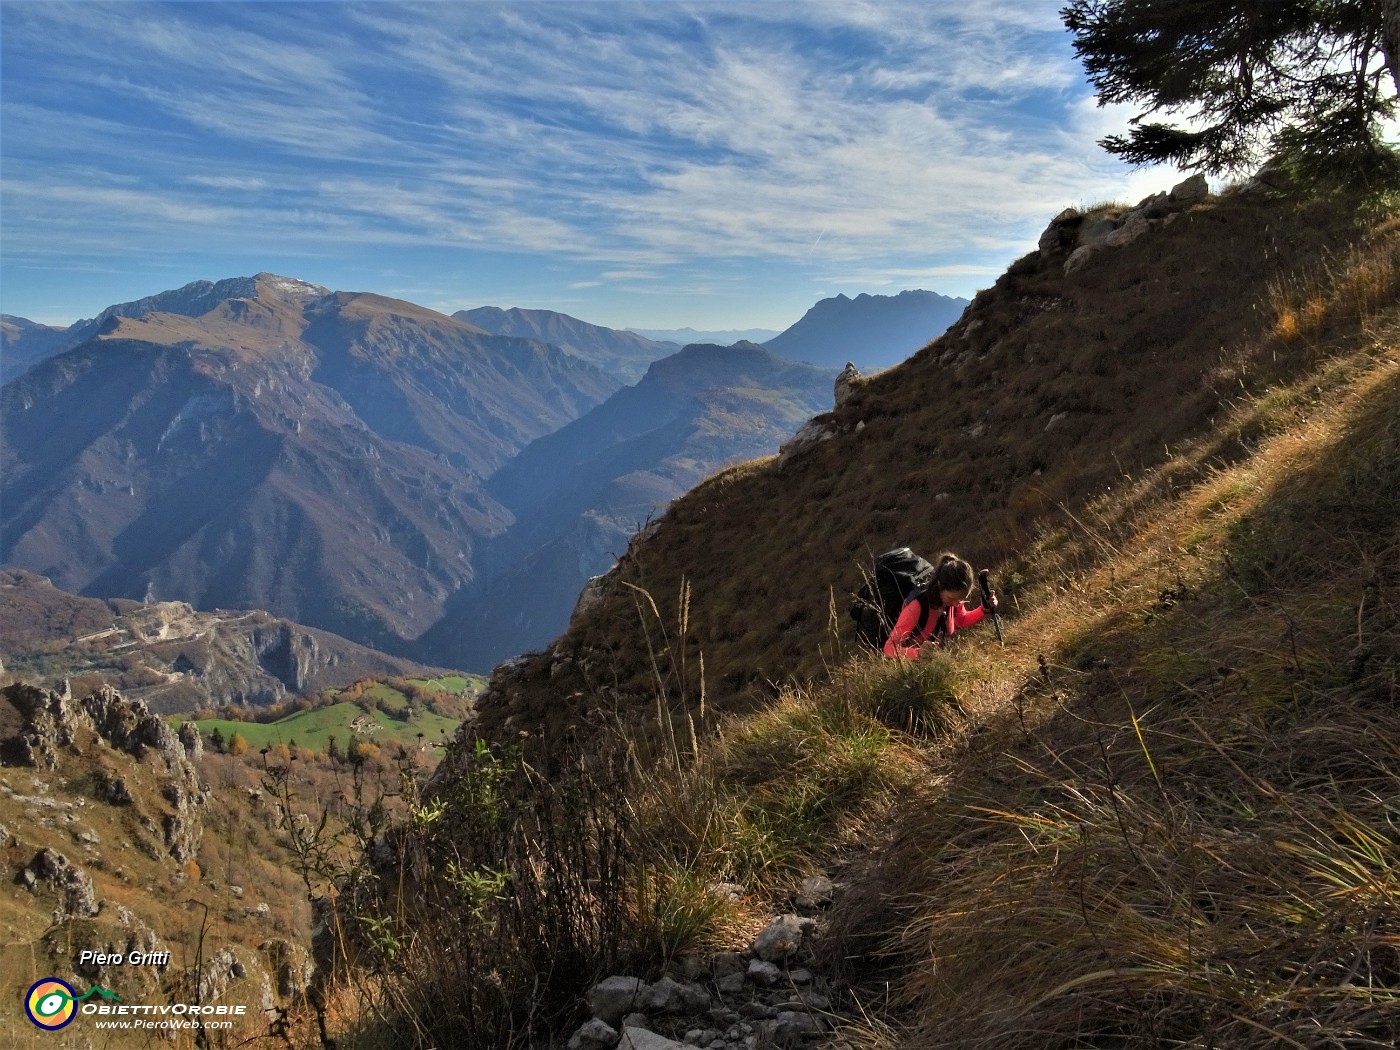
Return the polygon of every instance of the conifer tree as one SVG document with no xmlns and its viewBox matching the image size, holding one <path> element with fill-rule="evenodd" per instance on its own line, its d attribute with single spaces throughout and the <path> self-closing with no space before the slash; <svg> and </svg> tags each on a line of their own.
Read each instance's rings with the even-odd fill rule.
<svg viewBox="0 0 1400 1050">
<path fill-rule="evenodd" d="M 1272 157 L 1306 183 L 1370 189 L 1400 185 L 1400 160 L 1382 136 L 1383 121 L 1394 115 L 1400 82 L 1400 0 L 1072 0 L 1060 13 L 1102 104 L 1127 103 L 1143 107 L 1127 135 L 1110 135 L 1099 144 L 1132 163 L 1167 162 L 1216 174 L 1243 172 Z M 1175 123 L 1149 119 L 1159 114 L 1174 117 Z"/>
</svg>

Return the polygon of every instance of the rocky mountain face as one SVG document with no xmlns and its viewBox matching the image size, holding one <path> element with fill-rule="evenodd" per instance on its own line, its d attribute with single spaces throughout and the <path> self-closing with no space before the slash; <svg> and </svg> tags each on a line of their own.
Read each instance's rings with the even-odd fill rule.
<svg viewBox="0 0 1400 1050">
<path fill-rule="evenodd" d="M 254 906 L 242 888 L 203 880 L 198 857 L 208 863 L 208 838 L 228 824 L 247 820 L 253 795 L 240 789 L 222 793 L 203 779 L 203 743 L 192 722 L 175 730 L 141 703 L 106 688 L 85 696 L 15 684 L 0 691 L 0 857 L 16 888 L 0 902 L 9 945 L 24 951 L 27 971 L 50 973 L 84 986 L 99 985 L 132 1003 L 197 994 L 206 1001 L 246 1004 L 255 1025 L 262 1028 L 277 1006 L 305 992 L 312 970 L 308 951 L 288 938 L 266 903 Z M 190 932 L 201 924 L 190 912 L 191 898 L 218 901 L 228 890 L 227 902 L 197 914 L 240 930 L 241 936 L 219 936 L 219 948 L 199 959 Z M 151 961 L 147 966 L 116 963 L 134 952 Z"/>
<path fill-rule="evenodd" d="M 4 765 L 55 770 L 66 752 L 104 746 L 154 764 L 165 780 L 161 792 L 170 808 L 158 820 L 148 816 L 143 825 L 153 834 L 159 829 L 161 842 L 172 858 L 182 862 L 193 858 L 198 850 L 201 826 L 198 808 L 206 799 L 191 758 L 202 749 L 201 737 L 189 722 L 177 733 L 139 701 L 126 699 L 107 687 L 78 701 L 66 689 L 58 693 L 16 683 L 3 691 L 3 700 L 19 715 L 19 730 L 0 742 Z M 97 797 L 121 806 L 131 801 L 131 791 L 121 777 L 98 777 Z"/>
<path fill-rule="evenodd" d="M 382 649 L 399 649 L 441 617 L 445 600 L 475 576 L 475 547 L 510 522 L 509 512 L 481 489 L 481 481 L 531 441 L 557 429 L 612 394 L 620 384 L 595 367 L 540 342 L 492 336 L 463 322 L 413 305 L 369 294 L 329 293 L 315 286 L 265 274 L 171 294 L 190 312 L 215 304 L 197 316 L 164 310 L 168 296 L 102 314 L 93 338 L 5 385 L 0 404 L 6 494 L 0 530 L 0 560 L 47 576 L 62 589 L 104 598 L 179 599 L 199 608 L 263 608 Z"/>
<path fill-rule="evenodd" d="M 669 503 L 718 467 L 770 454 L 806 420 L 832 405 L 832 375 L 822 369 L 787 361 L 753 343 L 730 346 L 695 345 L 653 364 L 639 383 L 621 390 L 576 421 L 531 444 L 487 481 L 487 492 L 512 511 L 517 523 L 493 540 L 483 554 L 485 584 L 467 588 L 448 616 L 425 637 L 423 651 L 461 666 L 485 666 L 546 643 L 565 628 L 576 597 L 590 578 L 606 571 L 627 547 L 630 537 Z"/>
<path fill-rule="evenodd" d="M 843 295 L 821 300 L 790 328 L 762 345 L 787 358 L 839 370 L 849 360 L 865 373 L 893 366 L 945 332 L 961 315 L 970 301 L 921 290 L 907 290 L 893 296 L 861 294 L 853 299 Z"/>
<path fill-rule="evenodd" d="M 650 364 L 674 351 L 676 347 L 650 339 L 631 331 L 619 331 L 587 323 L 564 314 L 545 310 L 503 309 L 489 306 L 455 313 L 454 317 L 493 334 L 535 340 L 556 346 L 630 383 L 639 379 Z"/>
<path fill-rule="evenodd" d="M 436 673 L 426 666 L 371 650 L 334 635 L 256 611 L 197 612 L 185 602 L 144 603 L 119 599 L 105 601 L 64 593 L 45 578 L 14 569 L 0 572 L 0 647 L 7 675 L 42 684 L 106 682 L 158 712 L 171 713 L 224 704 L 267 705 L 330 687 L 342 687 L 364 676 L 422 677 Z"/>
</svg>

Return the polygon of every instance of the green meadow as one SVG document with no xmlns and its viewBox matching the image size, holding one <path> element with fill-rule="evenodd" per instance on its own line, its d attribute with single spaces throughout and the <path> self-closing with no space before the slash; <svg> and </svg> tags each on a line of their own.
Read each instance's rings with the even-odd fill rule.
<svg viewBox="0 0 1400 1050">
<path fill-rule="evenodd" d="M 195 722 L 207 744 L 216 729 L 226 741 L 238 732 L 254 750 L 281 744 L 298 746 L 316 751 L 326 751 L 333 736 L 342 750 L 356 742 L 409 745 L 446 743 L 464 719 L 435 712 L 433 701 L 415 703 L 410 696 L 393 684 L 382 682 L 364 683 L 325 695 L 333 702 L 335 696 L 355 697 L 296 712 L 271 722 L 224 718 L 199 719 Z M 440 698 L 462 703 L 462 698 L 480 688 L 481 682 L 458 674 L 431 680 L 413 679 L 407 683 Z"/>
</svg>

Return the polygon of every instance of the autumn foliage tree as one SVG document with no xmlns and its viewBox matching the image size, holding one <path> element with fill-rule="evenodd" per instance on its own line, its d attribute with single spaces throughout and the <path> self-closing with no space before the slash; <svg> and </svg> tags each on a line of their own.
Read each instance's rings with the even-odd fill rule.
<svg viewBox="0 0 1400 1050">
<path fill-rule="evenodd" d="M 1072 0 L 1060 13 L 1102 105 L 1124 103 L 1142 107 L 1128 133 L 1101 139 L 1102 147 L 1132 163 L 1170 163 L 1215 174 L 1239 173 L 1271 158 L 1306 184 L 1370 189 L 1400 187 L 1400 160 L 1383 136 L 1383 124 L 1394 115 L 1400 80 L 1400 0 Z"/>
</svg>

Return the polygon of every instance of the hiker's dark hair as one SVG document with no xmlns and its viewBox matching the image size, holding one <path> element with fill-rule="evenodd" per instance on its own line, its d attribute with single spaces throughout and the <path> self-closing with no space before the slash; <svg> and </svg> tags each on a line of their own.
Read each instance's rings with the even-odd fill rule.
<svg viewBox="0 0 1400 1050">
<path fill-rule="evenodd" d="M 970 564 L 951 552 L 944 552 L 939 557 L 930 589 L 936 592 L 947 590 L 971 593 L 974 581 L 974 573 Z"/>
</svg>

